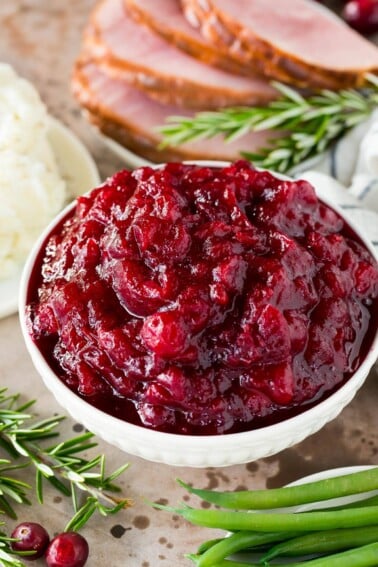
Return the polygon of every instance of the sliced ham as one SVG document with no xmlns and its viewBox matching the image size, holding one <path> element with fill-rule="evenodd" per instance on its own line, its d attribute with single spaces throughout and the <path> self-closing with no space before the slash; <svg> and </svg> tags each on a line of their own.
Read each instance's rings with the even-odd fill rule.
<svg viewBox="0 0 378 567">
<path fill-rule="evenodd" d="M 262 104 L 277 97 L 277 93 L 264 78 L 249 78 L 235 75 L 208 65 L 186 54 L 144 26 L 134 21 L 128 14 L 123 0 L 103 0 L 95 11 L 86 34 L 86 48 L 97 62 L 116 78 L 121 78 L 146 92 L 152 97 L 162 102 L 197 109 L 208 109 L 235 105 Z"/>
<path fill-rule="evenodd" d="M 176 107 L 163 104 L 153 100 L 144 93 L 122 80 L 111 77 L 95 63 L 88 61 L 80 61 L 76 64 L 72 84 L 74 93 L 80 104 L 88 112 L 88 117 L 103 133 L 117 141 L 132 151 L 152 161 L 161 162 L 172 160 L 199 159 L 215 159 L 231 161 L 238 158 L 243 150 L 254 152 L 267 145 L 268 139 L 272 137 L 272 133 L 260 132 L 247 134 L 238 140 L 227 143 L 220 137 L 188 143 L 176 148 L 167 147 L 163 149 L 159 149 L 162 137 L 158 130 L 166 121 L 169 116 L 176 115 L 191 116 L 188 111 L 184 112 Z"/>
<path fill-rule="evenodd" d="M 378 47 L 351 29 L 330 11 L 311 0 L 289 0 L 270 2 L 266 0 L 189 0 L 182 0 L 185 13 L 189 22 L 200 27 L 203 34 L 223 49 L 227 47 L 237 59 L 254 73 L 258 70 L 270 77 L 287 81 L 297 86 L 338 88 L 364 85 L 365 80 L 364 76 L 367 72 L 378 73 Z"/>
<path fill-rule="evenodd" d="M 199 31 L 186 20 L 182 9 L 178 0 L 124 0 L 127 8 L 130 14 L 135 20 L 148 27 L 156 33 L 162 36 L 168 41 L 189 54 L 206 63 L 237 74 L 245 75 L 245 69 L 244 65 L 239 63 L 238 58 L 233 58 L 229 50 L 225 48 L 223 49 L 215 45 L 204 37 Z"/>
</svg>

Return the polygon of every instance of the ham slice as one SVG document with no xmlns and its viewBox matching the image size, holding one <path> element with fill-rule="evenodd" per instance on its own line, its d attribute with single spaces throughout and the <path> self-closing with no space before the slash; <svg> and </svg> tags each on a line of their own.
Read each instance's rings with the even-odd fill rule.
<svg viewBox="0 0 378 567">
<path fill-rule="evenodd" d="M 260 132 L 250 133 L 235 141 L 227 143 L 220 136 L 207 140 L 202 140 L 184 144 L 176 148 L 167 147 L 163 149 L 159 149 L 162 137 L 157 128 L 163 125 L 168 117 L 174 115 L 182 115 L 191 116 L 188 111 L 184 112 L 176 107 L 163 104 L 153 100 L 144 93 L 122 80 L 110 76 L 95 63 L 81 60 L 76 64 L 72 84 L 74 94 L 83 108 L 87 111 L 89 119 L 106 135 L 114 139 L 132 151 L 152 161 L 161 162 L 172 160 L 199 159 L 214 159 L 231 161 L 240 157 L 240 152 L 245 151 L 255 152 L 260 148 L 267 145 L 268 139 L 272 137 L 272 133 Z"/>
<path fill-rule="evenodd" d="M 133 19 L 148 27 L 154 32 L 160 35 L 168 41 L 192 56 L 206 63 L 237 74 L 246 75 L 244 65 L 239 63 L 238 58 L 234 58 L 228 49 L 216 46 L 202 35 L 199 30 L 192 26 L 185 18 L 178 0 L 128 0 L 124 0 L 127 8 Z"/>
<path fill-rule="evenodd" d="M 103 0 L 95 11 L 86 34 L 85 44 L 92 57 L 111 74 L 116 78 L 120 78 L 141 89 L 160 102 L 198 109 L 208 109 L 234 105 L 263 104 L 277 97 L 277 93 L 265 79 L 238 76 L 210 66 L 186 54 L 144 26 L 136 22 L 130 17 L 122 0 Z"/>
<path fill-rule="evenodd" d="M 378 73 L 378 48 L 351 29 L 330 11 L 311 0 L 290 0 L 270 2 L 262 0 L 187 0 L 181 0 L 188 21 L 199 26 L 203 34 L 223 49 L 227 47 L 237 59 L 254 73 L 258 71 L 278 80 L 284 80 L 299 87 L 324 87 L 335 88 L 361 86 L 365 81 L 364 75 L 368 72 Z"/>
</svg>

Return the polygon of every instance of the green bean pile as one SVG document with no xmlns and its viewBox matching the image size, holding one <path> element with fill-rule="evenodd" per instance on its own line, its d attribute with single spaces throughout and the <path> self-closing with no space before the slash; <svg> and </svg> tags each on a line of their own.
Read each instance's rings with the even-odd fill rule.
<svg viewBox="0 0 378 567">
<path fill-rule="evenodd" d="M 280 565 L 315 567 L 365 567 L 378 566 L 378 495 L 371 495 L 370 491 L 378 490 L 378 467 L 340 476 L 299 485 L 273 489 L 225 492 L 197 489 L 178 481 L 187 491 L 216 506 L 214 509 L 194 508 L 184 505 L 178 508 L 156 505 L 180 515 L 195 525 L 228 530 L 224 537 L 204 542 L 196 552 L 186 556 L 198 567 L 228 567 L 265 566 L 276 565 L 277 559 Z M 330 506 L 329 500 L 341 497 L 353 497 L 360 494 L 359 500 L 350 498 L 347 503 Z M 323 509 L 311 509 L 314 503 L 323 502 Z M 300 511 L 297 506 L 308 504 L 306 511 Z"/>
</svg>

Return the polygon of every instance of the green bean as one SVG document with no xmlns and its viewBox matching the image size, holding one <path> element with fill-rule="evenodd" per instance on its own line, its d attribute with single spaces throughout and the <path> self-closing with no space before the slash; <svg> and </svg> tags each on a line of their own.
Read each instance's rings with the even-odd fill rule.
<svg viewBox="0 0 378 567">
<path fill-rule="evenodd" d="M 197 554 L 200 555 L 204 554 L 206 551 L 221 541 L 223 541 L 224 538 L 214 538 L 216 539 L 207 540 L 201 543 L 197 550 Z"/>
<path fill-rule="evenodd" d="M 368 545 L 356 548 L 352 550 L 297 563 L 290 563 L 290 567 L 376 567 L 378 564 L 378 543 L 374 543 Z M 240 562 L 229 560 L 223 560 L 213 565 L 213 567 L 261 567 L 262 564 Z M 286 562 L 284 565 L 289 566 Z"/>
<path fill-rule="evenodd" d="M 291 567 L 303 567 L 304 564 L 307 567 L 376 567 L 378 564 L 378 543 L 374 543 L 355 548 L 351 550 L 310 560 L 303 563 L 294 563 L 289 566 Z M 227 565 L 227 567 L 240 567 L 238 566 Z"/>
<path fill-rule="evenodd" d="M 211 567 L 261 567 L 261 564 L 257 563 L 251 563 L 241 562 L 229 560 L 223 560 L 218 563 L 212 565 L 214 566 Z M 284 565 L 281 567 L 285 567 Z"/>
<path fill-rule="evenodd" d="M 219 561 L 241 550 L 248 548 L 248 549 L 268 543 L 276 542 L 295 537 L 298 534 L 294 534 L 291 532 L 277 532 L 267 533 L 255 532 L 241 531 L 224 538 L 208 549 L 201 555 L 196 557 L 196 563 L 197 567 L 209 567 L 218 564 Z"/>
<path fill-rule="evenodd" d="M 338 511 L 326 511 L 318 510 L 300 513 L 256 513 L 222 510 L 209 510 L 189 508 L 165 508 L 180 515 L 195 525 L 210 527 L 232 531 L 260 531 L 264 532 L 279 531 L 312 531 L 343 528 L 359 527 L 378 524 L 378 506 L 370 506 L 364 508 L 342 509 Z"/>
<path fill-rule="evenodd" d="M 212 558 L 215 557 L 219 560 L 248 546 L 241 543 L 249 533 L 251 537 L 249 547 L 256 546 L 263 542 L 256 536 L 265 537 L 261 532 L 242 532 L 236 532 L 229 537 L 223 538 L 218 538 L 205 541 L 198 547 L 196 557 L 205 554 L 210 548 L 215 547 L 209 556 L 209 560 L 207 554 L 198 564 L 199 566 L 211 565 Z M 378 496 L 374 496 L 369 498 L 345 504 L 342 505 L 343 509 L 369 506 L 378 505 Z M 296 533 L 274 532 L 277 536 L 277 541 L 285 541 L 289 538 L 294 538 Z M 341 509 L 341 505 L 323 509 L 329 511 L 337 511 Z M 298 532 L 298 536 L 303 535 L 302 532 Z M 240 540 L 241 548 L 237 545 Z"/>
<path fill-rule="evenodd" d="M 321 501 L 344 496 L 366 492 L 378 489 L 378 466 L 370 469 L 300 485 L 273 489 L 251 490 L 224 492 L 194 488 L 179 480 L 178 482 L 191 493 L 195 494 L 204 500 L 226 508 L 241 509 L 269 509 Z"/>
<path fill-rule="evenodd" d="M 361 528 L 345 529 L 339 529 L 312 533 L 299 536 L 275 545 L 266 553 L 261 558 L 262 563 L 278 556 L 301 556 L 313 554 L 323 554 L 352 548 L 378 542 L 378 526 L 366 526 Z"/>
</svg>

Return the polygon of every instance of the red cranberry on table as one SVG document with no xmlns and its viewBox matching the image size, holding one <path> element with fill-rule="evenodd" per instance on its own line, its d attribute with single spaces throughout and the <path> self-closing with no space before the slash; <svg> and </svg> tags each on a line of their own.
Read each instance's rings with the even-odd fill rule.
<svg viewBox="0 0 378 567">
<path fill-rule="evenodd" d="M 349 0 L 345 5 L 342 12 L 342 16 L 351 27 L 364 34 L 370 34 L 378 32 L 378 0 Z"/>
<path fill-rule="evenodd" d="M 49 544 L 50 539 L 48 534 L 44 527 L 37 523 L 29 522 L 25 522 L 18 524 L 10 536 L 18 541 L 11 542 L 11 546 L 14 551 L 33 551 L 34 553 L 25 557 L 29 560 L 34 560 L 43 556 Z"/>
<path fill-rule="evenodd" d="M 76 532 L 65 532 L 56 536 L 51 542 L 47 549 L 45 557 L 46 563 L 48 567 L 83 567 L 87 560 L 89 552 L 88 544 L 85 538 Z"/>
</svg>

